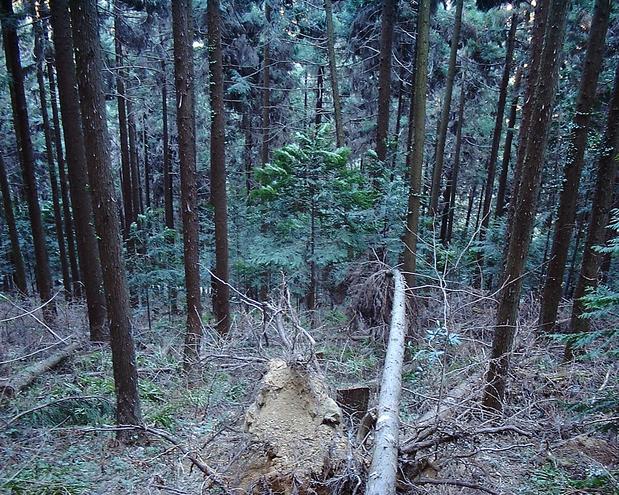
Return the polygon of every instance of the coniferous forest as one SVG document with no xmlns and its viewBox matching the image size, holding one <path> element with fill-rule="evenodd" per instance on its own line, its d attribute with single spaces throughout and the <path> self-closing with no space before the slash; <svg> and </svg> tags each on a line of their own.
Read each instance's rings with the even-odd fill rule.
<svg viewBox="0 0 619 495">
<path fill-rule="evenodd" d="M 614 0 L 5 0 L 0 0 L 0 198 L 0 493 L 20 495 L 101 494 L 219 494 L 354 495 L 437 494 L 546 495 L 619 494 L 619 6 Z"/>
</svg>

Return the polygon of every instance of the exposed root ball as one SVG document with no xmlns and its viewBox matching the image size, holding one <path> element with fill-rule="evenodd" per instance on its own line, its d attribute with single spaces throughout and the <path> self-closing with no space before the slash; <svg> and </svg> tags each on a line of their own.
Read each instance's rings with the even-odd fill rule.
<svg viewBox="0 0 619 495">
<path fill-rule="evenodd" d="M 246 413 L 245 428 L 249 437 L 249 447 L 236 463 L 237 486 L 247 493 L 257 494 L 262 493 L 330 493 L 322 486 L 326 479 L 338 473 L 340 466 L 344 466 L 348 450 L 347 442 L 342 430 L 340 408 L 328 394 L 325 384 L 313 373 L 291 367 L 282 360 L 272 360 L 257 397 Z"/>
</svg>

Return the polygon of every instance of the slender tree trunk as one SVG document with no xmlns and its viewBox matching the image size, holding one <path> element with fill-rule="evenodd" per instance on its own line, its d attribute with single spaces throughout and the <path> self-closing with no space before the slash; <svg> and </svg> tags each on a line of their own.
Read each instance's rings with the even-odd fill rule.
<svg viewBox="0 0 619 495">
<path fill-rule="evenodd" d="M 77 246 L 81 271 L 83 275 L 90 329 L 90 340 L 101 341 L 105 339 L 106 329 L 106 308 L 99 248 L 93 224 L 93 205 L 91 197 L 86 157 L 76 73 L 73 57 L 73 44 L 67 0 L 51 0 L 51 19 L 57 69 L 60 107 L 63 125 L 71 199 L 74 209 Z"/>
<path fill-rule="evenodd" d="M 416 264 L 416 250 L 420 211 L 420 201 L 422 186 L 422 172 L 424 153 L 426 102 L 429 42 L 430 6 L 430 0 L 420 0 L 418 18 L 415 70 L 415 79 L 410 111 L 412 118 L 408 124 L 413 126 L 413 140 L 412 145 L 407 151 L 407 167 L 410 171 L 410 184 L 404 240 L 403 270 L 408 288 L 414 287 Z"/>
<path fill-rule="evenodd" d="M 568 271 L 568 274 L 563 293 L 563 296 L 567 298 L 571 298 L 573 293 L 573 283 L 580 244 L 585 233 L 585 225 L 587 222 L 587 214 L 582 214 L 577 216 L 575 225 L 576 235 L 570 263 L 570 267 Z"/>
<path fill-rule="evenodd" d="M 244 132 L 244 162 L 245 176 L 246 192 L 248 196 L 251 191 L 252 187 L 252 163 L 253 141 L 251 122 L 251 110 L 249 107 L 243 112 L 242 125 Z"/>
<path fill-rule="evenodd" d="M 68 300 L 72 299 L 72 289 L 69 262 L 67 256 L 59 194 L 56 172 L 56 165 L 54 159 L 51 128 L 48 111 L 44 77 L 45 51 L 45 40 L 43 30 L 42 19 L 36 11 L 34 1 L 31 5 L 32 18 L 36 20 L 34 24 L 34 50 L 39 98 L 44 135 L 47 164 L 51 190 L 55 229 L 59 253 L 64 290 Z"/>
<path fill-rule="evenodd" d="M 573 298 L 573 305 L 569 328 L 569 333 L 579 333 L 588 332 L 590 328 L 589 320 L 582 317 L 586 309 L 582 299 L 588 291 L 597 287 L 602 256 L 594 248 L 603 244 L 605 239 L 605 230 L 609 221 L 618 162 L 619 146 L 619 63 L 615 70 L 614 88 L 609 110 L 604 142 L 598 164 L 596 187 L 593 200 L 588 230 L 582 259 L 580 272 Z M 574 356 L 574 348 L 568 343 L 565 349 L 565 358 L 571 360 Z"/>
<path fill-rule="evenodd" d="M 143 213 L 142 201 L 140 193 L 141 189 L 139 169 L 139 163 L 137 137 L 135 118 L 131 101 L 128 98 L 127 103 L 127 114 L 129 141 L 129 153 L 131 173 L 131 197 L 133 218 L 132 219 L 132 223 L 137 223 L 139 214 Z"/>
<path fill-rule="evenodd" d="M 120 140 L 121 160 L 121 178 L 124 224 L 124 236 L 125 240 L 129 239 L 131 229 L 131 225 L 135 216 L 132 193 L 131 164 L 127 118 L 127 102 L 125 85 L 126 71 L 122 68 L 124 64 L 124 59 L 121 35 L 121 15 L 122 9 L 120 0 L 115 0 L 114 5 L 114 31 L 115 53 L 115 63 L 118 68 L 116 72 L 116 84 Z"/>
<path fill-rule="evenodd" d="M 270 24 L 271 20 L 271 11 L 270 0 L 266 0 L 264 6 L 264 11 L 266 23 L 266 28 L 267 32 L 263 40 L 263 59 L 262 82 L 262 138 L 261 161 L 262 166 L 269 161 L 270 151 L 270 143 L 271 139 L 270 132 L 270 67 L 271 62 L 270 57 L 270 41 L 267 36 L 268 32 L 271 28 Z"/>
<path fill-rule="evenodd" d="M 187 304 L 187 329 L 185 341 L 184 366 L 187 373 L 193 368 L 198 360 L 202 330 L 201 317 L 199 258 L 199 232 L 196 166 L 195 131 L 193 52 L 192 0 L 179 0 L 172 3 L 174 51 L 174 60 L 176 91 L 177 125 L 178 131 L 181 187 L 181 206 L 183 229 L 185 281 Z"/>
<path fill-rule="evenodd" d="M 522 68 L 519 66 L 515 73 L 511 107 L 508 122 L 508 126 L 505 139 L 504 146 L 501 172 L 499 180 L 496 203 L 495 218 L 499 218 L 503 215 L 505 210 L 507 183 L 511 154 L 515 126 L 518 110 L 518 105 L 522 75 Z"/>
<path fill-rule="evenodd" d="M 75 234 L 72 214 L 71 209 L 72 204 L 70 200 L 68 182 L 65 169 L 65 162 L 62 145 L 61 128 L 58 110 L 54 69 L 51 60 L 48 60 L 47 67 L 52 115 L 52 119 L 54 127 L 54 136 L 60 183 L 64 222 L 64 229 L 67 241 L 67 248 L 71 272 L 72 286 L 73 294 L 77 297 L 81 297 L 82 293 L 81 278 L 79 270 L 75 242 Z"/>
<path fill-rule="evenodd" d="M 389 129 L 390 109 L 391 79 L 392 50 L 393 40 L 393 34 L 397 16 L 397 0 L 383 0 L 381 23 L 381 30 L 379 52 L 379 78 L 378 101 L 377 131 L 376 140 L 376 152 L 378 160 L 384 162 L 387 157 L 387 141 Z"/>
<path fill-rule="evenodd" d="M 230 329 L 231 320 L 230 315 L 229 260 L 227 206 L 225 153 L 225 118 L 223 65 L 221 41 L 221 17 L 219 0 L 209 0 L 207 9 L 208 25 L 209 62 L 211 78 L 211 171 L 212 189 L 211 198 L 214 208 L 215 236 L 215 274 L 217 278 L 214 282 L 213 306 L 217 321 L 217 327 L 220 334 L 227 334 Z"/>
<path fill-rule="evenodd" d="M 151 175 L 149 159 L 149 149 L 147 131 L 146 122 L 146 118 L 144 115 L 142 124 L 143 128 L 142 136 L 143 146 L 144 170 L 144 176 L 145 204 L 147 210 L 151 207 Z"/>
<path fill-rule="evenodd" d="M 458 113 L 458 118 L 456 130 L 456 138 L 454 154 L 454 162 L 450 174 L 446 189 L 445 200 L 441 230 L 441 239 L 444 245 L 449 245 L 452 235 L 455 204 L 460 164 L 460 160 L 462 139 L 462 133 L 465 99 L 465 81 L 463 76 L 461 83 L 461 89 Z"/>
<path fill-rule="evenodd" d="M 404 97 L 405 86 L 404 82 L 405 74 L 405 66 L 402 64 L 399 77 L 398 100 L 396 115 L 396 127 L 394 133 L 394 151 L 391 163 L 392 170 L 395 170 L 396 160 L 398 153 L 399 143 L 400 139 L 399 139 L 401 128 L 401 119 L 404 107 Z"/>
<path fill-rule="evenodd" d="M 110 158 L 105 99 L 102 83 L 103 67 L 98 25 L 96 0 L 71 0 L 71 18 L 75 43 L 75 54 L 79 91 L 88 168 L 94 202 L 95 224 L 103 256 L 101 260 L 109 320 L 112 358 L 117 404 L 117 424 L 122 425 L 140 425 L 142 420 L 138 388 L 138 377 L 131 321 L 126 273 L 122 252 L 122 242 L 116 196 Z M 126 442 L 131 441 L 136 435 L 132 432 L 118 430 L 118 438 Z"/>
<path fill-rule="evenodd" d="M 337 147 L 343 147 L 345 139 L 341 105 L 335 48 L 335 39 L 333 19 L 333 15 L 332 0 L 324 0 L 326 22 L 327 40 L 327 44 L 331 85 L 332 95 L 334 110 L 334 115 L 336 135 L 336 143 Z"/>
<path fill-rule="evenodd" d="M 317 131 L 322 122 L 323 106 L 324 84 L 324 70 L 322 66 L 318 66 L 317 73 L 316 101 L 315 116 L 315 130 Z"/>
<path fill-rule="evenodd" d="M 542 169 L 545 153 L 549 126 L 556 90 L 561 49 L 563 44 L 567 12 L 570 2 L 565 0 L 544 0 L 538 5 L 549 7 L 548 24 L 545 32 L 539 72 L 540 76 L 530 80 L 532 99 L 526 101 L 526 105 L 531 107 L 531 126 L 524 153 L 520 150 L 524 157 L 518 193 L 514 201 L 514 213 L 509 225 L 510 234 L 503 277 L 503 287 L 499 302 L 491 356 L 483 400 L 484 407 L 498 411 L 502 410 L 509 367 L 509 360 L 515 332 L 524 268 L 530 245 Z M 532 53 L 534 58 L 540 47 L 532 46 Z"/>
<path fill-rule="evenodd" d="M 467 212 L 464 229 L 464 238 L 468 237 L 468 231 L 474 203 L 475 196 L 477 191 L 478 184 L 475 182 L 469 193 Z"/>
<path fill-rule="evenodd" d="M 164 208 L 165 224 L 167 228 L 174 229 L 173 193 L 173 186 L 171 168 L 171 161 L 169 143 L 168 114 L 168 108 L 167 104 L 168 100 L 167 88 L 166 65 L 164 60 L 161 61 L 162 81 L 162 99 L 163 151 L 163 177 L 164 199 Z"/>
<path fill-rule="evenodd" d="M 479 234 L 479 241 L 483 242 L 490 223 L 490 212 L 494 188 L 496 165 L 503 126 L 505 104 L 506 104 L 508 86 L 511 73 L 518 17 L 515 11 L 511 18 L 511 24 L 506 44 L 506 52 L 502 78 L 499 94 L 495 124 L 489 160 L 487 166 L 487 172 L 485 190 L 485 194 L 483 198 L 483 202 L 481 226 Z M 477 261 L 479 270 L 483 270 L 483 250 L 478 250 Z M 478 283 L 481 277 L 481 272 L 477 279 Z"/>
<path fill-rule="evenodd" d="M 26 275 L 23 259 L 21 252 L 18 233 L 16 226 L 9 182 L 2 154 L 0 154 L 0 191 L 2 195 L 4 212 L 10 239 L 11 247 L 11 253 L 10 257 L 14 268 L 13 281 L 20 292 L 24 295 L 28 295 L 28 291 Z"/>
<path fill-rule="evenodd" d="M 55 303 L 52 299 L 52 283 L 47 251 L 45 234 L 38 197 L 35 173 L 35 164 L 29 124 L 29 119 L 24 87 L 24 77 L 21 64 L 17 32 L 11 0 L 0 0 L 0 10 L 4 48 L 11 98 L 15 131 L 20 157 L 23 178 L 32 232 L 35 256 L 35 272 L 38 290 L 42 302 L 47 303 L 43 310 L 46 320 L 51 323 L 55 321 L 56 309 Z"/>
<path fill-rule="evenodd" d="M 455 76 L 457 53 L 460 35 L 463 6 L 463 0 L 457 0 L 453 32 L 451 40 L 450 53 L 445 89 L 445 94 L 443 99 L 437 135 L 437 140 L 435 156 L 435 164 L 433 169 L 429 211 L 430 215 L 435 216 L 438 214 L 438 201 L 440 192 L 441 180 L 443 170 L 446 139 L 453 89 L 453 84 Z"/>
<path fill-rule="evenodd" d="M 570 143 L 564 171 L 564 177 L 555 226 L 551 254 L 543 290 L 538 324 L 541 330 L 551 332 L 555 324 L 561 295 L 561 290 L 576 211 L 580 180 L 584 163 L 584 158 L 591 115 L 595 101 L 597 83 L 601 69 L 605 43 L 611 8 L 611 0 L 596 0 L 589 40 L 582 73 L 574 120 L 570 136 Z"/>
</svg>

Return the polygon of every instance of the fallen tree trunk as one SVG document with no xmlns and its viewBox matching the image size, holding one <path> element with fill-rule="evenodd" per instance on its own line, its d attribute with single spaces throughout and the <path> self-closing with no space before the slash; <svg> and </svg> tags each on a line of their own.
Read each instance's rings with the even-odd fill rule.
<svg viewBox="0 0 619 495">
<path fill-rule="evenodd" d="M 396 491 L 396 479 L 398 462 L 399 432 L 399 407 L 401 391 L 402 369 L 407 326 L 406 322 L 405 285 L 403 275 L 395 268 L 392 273 L 394 277 L 394 294 L 388 343 L 380 390 L 373 456 L 366 489 L 366 495 L 394 495 Z"/>
<path fill-rule="evenodd" d="M 32 365 L 5 383 L 0 385 L 0 398 L 8 397 L 9 398 L 16 396 L 21 390 L 27 387 L 37 379 L 41 375 L 47 371 L 57 366 L 70 356 L 82 346 L 82 342 L 73 342 L 63 349 Z"/>
</svg>

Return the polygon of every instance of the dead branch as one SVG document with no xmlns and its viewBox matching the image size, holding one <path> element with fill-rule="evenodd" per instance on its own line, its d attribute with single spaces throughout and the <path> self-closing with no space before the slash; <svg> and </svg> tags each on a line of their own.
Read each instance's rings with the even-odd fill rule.
<svg viewBox="0 0 619 495">
<path fill-rule="evenodd" d="M 452 479 L 441 479 L 425 478 L 421 478 L 413 482 L 416 484 L 449 485 L 463 487 L 477 490 L 488 493 L 492 495 L 500 495 L 499 493 L 475 483 L 464 481 Z"/>
<path fill-rule="evenodd" d="M 42 404 L 22 412 L 16 415 L 10 419 L 6 422 L 6 426 L 7 426 L 17 421 L 21 418 L 39 410 L 49 407 L 53 406 L 60 403 L 73 400 L 97 400 L 106 402 L 110 402 L 107 398 L 100 396 L 68 396 Z"/>
<path fill-rule="evenodd" d="M 41 375 L 57 366 L 77 351 L 82 346 L 82 342 L 77 341 L 72 343 L 65 348 L 51 355 L 27 368 L 22 372 L 4 384 L 0 384 L 0 398 L 5 397 L 11 398 L 18 394 L 21 390 L 27 387 L 31 384 Z"/>
</svg>

